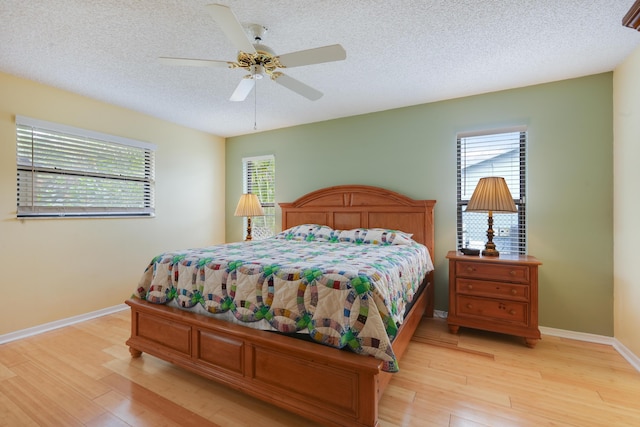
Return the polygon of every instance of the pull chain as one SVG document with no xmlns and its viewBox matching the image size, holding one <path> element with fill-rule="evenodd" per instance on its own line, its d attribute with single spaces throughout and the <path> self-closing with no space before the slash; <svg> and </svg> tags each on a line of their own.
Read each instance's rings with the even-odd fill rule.
<svg viewBox="0 0 640 427">
<path fill-rule="evenodd" d="M 257 130 L 257 95 L 258 79 L 255 79 L 254 92 L 254 131 Z"/>
</svg>

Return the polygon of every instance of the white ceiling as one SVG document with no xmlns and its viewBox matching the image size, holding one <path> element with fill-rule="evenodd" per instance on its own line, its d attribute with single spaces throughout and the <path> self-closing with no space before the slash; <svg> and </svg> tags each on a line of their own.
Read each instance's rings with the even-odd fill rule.
<svg viewBox="0 0 640 427">
<path fill-rule="evenodd" d="M 263 42 L 279 54 L 339 43 L 346 49 L 347 60 L 286 69 L 287 74 L 325 93 L 319 101 L 310 101 L 267 79 L 258 81 L 256 94 L 239 103 L 228 100 L 245 71 L 236 69 L 166 66 L 156 58 L 166 56 L 235 61 L 236 51 L 204 7 L 215 0 L 0 0 L 0 71 L 50 85 L 224 137 L 254 133 L 254 117 L 260 131 L 559 80 L 611 71 L 640 44 L 640 32 L 621 26 L 621 20 L 634 0 L 281 0 L 216 0 L 230 7 L 242 23 L 257 23 L 269 28 Z"/>
</svg>

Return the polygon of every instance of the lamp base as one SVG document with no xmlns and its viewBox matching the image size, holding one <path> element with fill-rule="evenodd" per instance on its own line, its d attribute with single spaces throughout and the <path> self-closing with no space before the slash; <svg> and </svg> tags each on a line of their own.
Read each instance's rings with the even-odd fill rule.
<svg viewBox="0 0 640 427">
<path fill-rule="evenodd" d="M 488 240 L 482 253 L 483 256 L 495 257 L 499 256 L 499 252 L 496 250 L 496 246 L 493 242 L 494 233 L 493 226 L 493 218 L 492 211 L 488 211 L 488 225 L 487 236 Z"/>
<path fill-rule="evenodd" d="M 251 217 L 247 217 L 247 232 L 246 236 L 245 241 L 251 241 L 252 239 L 252 234 Z"/>
<path fill-rule="evenodd" d="M 494 257 L 498 257 L 500 252 L 494 249 L 486 249 L 482 251 L 482 255 L 485 256 Z"/>
</svg>

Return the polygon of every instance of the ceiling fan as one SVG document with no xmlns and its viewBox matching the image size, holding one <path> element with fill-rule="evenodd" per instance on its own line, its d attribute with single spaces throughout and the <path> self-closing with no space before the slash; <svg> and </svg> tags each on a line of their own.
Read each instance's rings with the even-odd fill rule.
<svg viewBox="0 0 640 427">
<path fill-rule="evenodd" d="M 279 71 L 279 69 L 343 60 L 346 58 L 346 52 L 342 46 L 338 44 L 277 55 L 268 47 L 260 43 L 267 28 L 257 24 L 248 24 L 248 30 L 252 37 L 251 39 L 228 5 L 212 4 L 205 7 L 227 37 L 239 51 L 235 62 L 218 60 L 160 57 L 160 61 L 167 64 L 178 65 L 212 67 L 241 68 L 249 72 L 240 82 L 231 96 L 230 101 L 244 101 L 254 87 L 256 80 L 263 78 L 263 72 L 277 83 L 295 92 L 304 97 L 315 101 L 324 95 L 319 91 Z"/>
</svg>

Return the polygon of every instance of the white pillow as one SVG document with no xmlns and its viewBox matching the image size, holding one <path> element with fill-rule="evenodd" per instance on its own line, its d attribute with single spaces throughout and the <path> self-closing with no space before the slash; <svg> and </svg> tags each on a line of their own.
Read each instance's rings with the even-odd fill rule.
<svg viewBox="0 0 640 427">
<path fill-rule="evenodd" d="M 280 239 L 304 241 L 326 241 L 331 240 L 332 236 L 335 232 L 332 228 L 324 225 L 314 224 L 304 224 L 292 227 L 277 234 L 274 238 Z"/>
<path fill-rule="evenodd" d="M 412 234 L 403 232 L 402 231 L 379 228 L 366 229 L 364 228 L 358 228 L 354 229 L 341 231 L 339 237 L 339 241 L 344 242 L 348 242 L 369 244 L 390 245 L 408 245 L 412 243 Z"/>
</svg>

